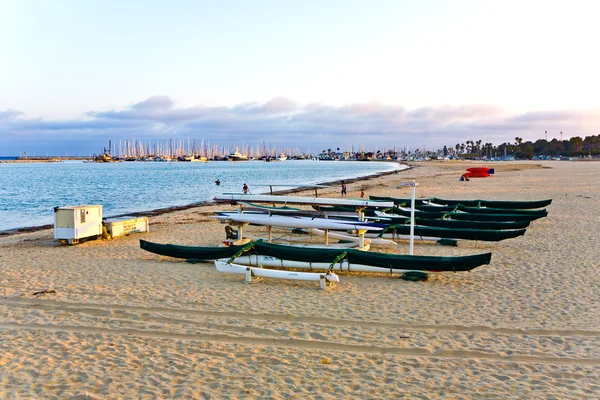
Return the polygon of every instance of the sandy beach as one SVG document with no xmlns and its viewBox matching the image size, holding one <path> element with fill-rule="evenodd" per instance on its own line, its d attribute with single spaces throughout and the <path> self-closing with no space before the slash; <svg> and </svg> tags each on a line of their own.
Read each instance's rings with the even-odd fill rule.
<svg viewBox="0 0 600 400">
<path fill-rule="evenodd" d="M 600 393 L 600 162 L 545 161 L 493 163 L 494 177 L 458 182 L 466 167 L 484 165 L 453 162 L 415 163 L 409 171 L 348 183 L 348 197 L 357 199 L 362 188 L 367 195 L 409 197 L 411 188 L 399 187 L 399 182 L 418 181 L 417 196 L 464 199 L 532 200 L 552 198 L 548 217 L 533 222 L 524 236 L 495 243 L 461 241 L 456 248 L 416 242 L 415 255 L 462 255 L 493 252 L 491 264 L 467 273 L 436 275 L 426 282 L 409 282 L 384 274 L 340 273 L 340 284 L 328 291 L 319 290 L 317 283 L 267 280 L 253 285 L 244 284 L 242 276 L 219 274 L 211 264 L 196 264 L 143 251 L 139 247 L 139 239 L 162 243 L 215 246 L 225 238 L 224 226 L 211 217 L 215 211 L 234 207 L 209 205 L 151 216 L 149 232 L 65 247 L 54 241 L 52 228 L 0 237 L 0 398 L 154 399 L 161 398 L 220 399 L 224 398 L 327 399 L 441 398 L 446 399 L 516 398 L 597 399 Z M 341 197 L 337 186 L 319 191 L 319 196 Z M 400 242 L 395 252 L 408 255 L 408 242 Z M 265 231 L 251 226 L 244 233 L 257 234 Z M 294 194 L 312 197 L 313 190 Z"/>
</svg>

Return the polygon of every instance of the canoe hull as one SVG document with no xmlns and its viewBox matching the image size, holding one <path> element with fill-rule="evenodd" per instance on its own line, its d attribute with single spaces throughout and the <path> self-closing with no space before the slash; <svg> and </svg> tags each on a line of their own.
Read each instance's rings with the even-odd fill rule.
<svg viewBox="0 0 600 400">
<path fill-rule="evenodd" d="M 467 221 L 532 221 L 543 217 L 539 216 L 522 214 L 477 214 L 462 212 L 439 212 L 415 211 L 415 217 L 425 219 L 447 219 Z M 410 217 L 410 210 L 394 207 L 392 212 L 398 216 L 406 217 Z"/>
<path fill-rule="evenodd" d="M 479 199 L 473 200 L 455 200 L 436 198 L 416 199 L 416 204 L 428 205 L 430 201 L 441 205 L 454 206 L 460 204 L 464 206 L 479 207 L 486 207 L 508 209 L 531 209 L 542 208 L 550 205 L 552 201 L 551 199 L 527 201 L 515 201 L 493 200 L 483 200 Z M 370 196 L 370 199 L 377 201 L 385 201 L 392 202 L 398 206 L 400 205 L 409 206 L 411 199 L 376 196 Z"/>
<path fill-rule="evenodd" d="M 255 261 L 255 265 L 296 268 L 282 263 L 289 261 L 297 262 L 301 265 L 307 266 L 308 269 L 326 266 L 326 270 L 334 261 L 339 265 L 340 270 L 370 272 L 395 272 L 402 273 L 408 271 L 450 272 L 469 271 L 482 265 L 490 263 L 492 253 L 487 253 L 465 256 L 453 256 L 449 257 L 402 255 L 360 251 L 352 249 L 334 249 L 300 248 L 292 246 L 276 245 L 259 242 L 255 242 L 251 245 L 233 247 L 230 254 L 226 254 L 211 259 L 229 259 L 236 254 L 235 262 L 242 265 L 246 257 L 250 257 L 247 262 Z M 158 254 L 187 259 L 209 260 L 208 256 L 219 256 L 213 247 L 165 245 L 146 241 L 140 241 L 141 248 L 148 251 Z M 259 264 L 268 260 L 271 264 Z"/>
<path fill-rule="evenodd" d="M 408 272 L 422 272 L 435 273 L 468 271 L 474 268 L 464 269 L 443 268 L 439 265 L 431 262 L 430 266 L 412 264 L 409 259 L 403 262 L 397 263 L 388 267 L 370 265 L 358 263 L 352 263 L 345 259 L 332 265 L 331 263 L 298 261 L 282 259 L 270 256 L 256 255 L 240 256 L 234 260 L 236 264 L 251 266 L 261 266 L 271 268 L 284 268 L 306 270 L 320 271 L 331 270 L 337 272 L 358 272 L 379 273 L 402 274 Z M 489 264 L 489 259 L 484 257 L 478 262 L 483 261 L 483 264 Z M 406 258 L 420 256 L 402 256 Z M 475 256 L 464 256 L 467 258 Z M 485 253 L 490 255 L 491 258 L 491 253 Z"/>
</svg>

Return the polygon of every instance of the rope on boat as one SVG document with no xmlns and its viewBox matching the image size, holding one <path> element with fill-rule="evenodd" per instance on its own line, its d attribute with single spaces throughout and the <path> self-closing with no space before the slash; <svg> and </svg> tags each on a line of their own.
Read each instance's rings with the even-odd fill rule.
<svg viewBox="0 0 600 400">
<path fill-rule="evenodd" d="M 255 246 L 254 242 L 250 242 L 242 248 L 230 258 L 227 262 L 229 264 L 233 262 L 236 258 L 241 256 L 244 253 L 250 250 Z"/>
<path fill-rule="evenodd" d="M 342 253 L 336 257 L 330 265 L 328 269 L 328 273 L 333 271 L 333 269 L 336 263 L 338 263 L 342 260 L 347 257 L 347 252 L 344 252 Z M 350 269 L 348 265 L 348 267 L 348 272 Z M 341 271 L 341 266 L 340 269 Z"/>
</svg>

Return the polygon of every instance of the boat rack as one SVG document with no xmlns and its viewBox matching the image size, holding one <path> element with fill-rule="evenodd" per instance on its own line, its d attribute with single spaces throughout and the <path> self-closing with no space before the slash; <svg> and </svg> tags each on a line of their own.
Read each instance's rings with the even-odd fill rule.
<svg viewBox="0 0 600 400">
<path fill-rule="evenodd" d="M 332 186 L 326 185 L 295 185 L 275 184 L 256 184 L 258 185 L 253 185 L 251 186 L 265 187 L 269 187 L 270 189 L 270 195 L 274 195 L 273 191 L 273 187 L 287 187 L 297 189 L 295 188 L 308 189 L 314 189 L 315 193 L 315 197 L 318 197 L 318 193 L 317 189 L 320 188 L 329 188 Z"/>
</svg>

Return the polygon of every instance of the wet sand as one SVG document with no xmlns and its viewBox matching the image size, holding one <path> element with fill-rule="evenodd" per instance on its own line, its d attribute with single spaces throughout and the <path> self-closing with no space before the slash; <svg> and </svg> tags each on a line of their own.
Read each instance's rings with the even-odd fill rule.
<svg viewBox="0 0 600 400">
<path fill-rule="evenodd" d="M 328 291 L 319 290 L 317 283 L 267 280 L 253 285 L 244 284 L 242 275 L 220 275 L 211 264 L 193 264 L 139 250 L 139 240 L 190 245 L 216 245 L 225 238 L 224 226 L 211 217 L 215 211 L 233 207 L 212 205 L 171 211 L 150 217 L 151 232 L 63 247 L 54 241 L 51 228 L 0 237 L 0 333 L 0 398 L 474 398 L 598 398 L 600 394 L 600 228 L 597 215 L 600 205 L 600 164 L 591 162 L 560 162 L 490 163 L 496 170 L 494 177 L 458 182 L 466 167 L 480 164 L 430 162 L 416 165 L 409 171 L 348 183 L 348 197 L 358 197 L 362 188 L 369 195 L 408 197 L 411 191 L 398 183 L 417 179 L 417 196 L 475 199 L 531 200 L 553 198 L 548 217 L 534 222 L 525 236 L 496 243 L 461 241 L 456 248 L 416 242 L 415 255 L 463 255 L 492 251 L 492 262 L 469 273 L 437 275 L 426 282 L 409 282 L 384 274 L 340 274 L 340 284 Z M 318 191 L 320 196 L 340 197 L 338 186 Z M 264 234 L 264 229 L 250 227 L 244 231 L 250 235 Z M 408 242 L 401 242 L 395 252 L 408 253 Z M 295 194 L 313 196 L 312 190 Z"/>
</svg>

